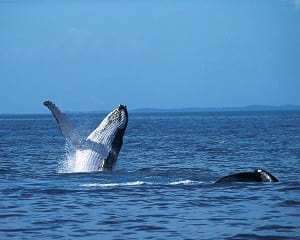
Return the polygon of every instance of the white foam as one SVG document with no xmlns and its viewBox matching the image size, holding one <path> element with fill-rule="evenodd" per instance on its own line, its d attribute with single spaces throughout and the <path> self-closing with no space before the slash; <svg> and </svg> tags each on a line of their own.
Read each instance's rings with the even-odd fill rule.
<svg viewBox="0 0 300 240">
<path fill-rule="evenodd" d="M 82 184 L 79 186 L 88 187 L 109 187 L 126 186 L 136 186 L 141 185 L 146 183 L 142 181 L 136 181 L 134 182 L 118 183 L 92 183 Z"/>
<path fill-rule="evenodd" d="M 145 184 L 152 185 L 161 185 L 161 183 L 155 183 L 140 181 L 132 181 L 134 182 L 116 183 L 88 183 L 79 185 L 79 186 L 84 187 L 100 187 L 107 188 L 111 187 L 130 186 L 137 186 Z M 182 180 L 180 181 L 176 181 L 165 184 L 162 185 L 188 185 L 204 183 L 199 181 L 186 180 Z"/>
<path fill-rule="evenodd" d="M 74 171 L 76 158 L 75 155 L 75 153 L 71 153 L 73 154 L 69 154 L 64 158 L 60 160 L 59 159 L 58 169 L 58 173 L 72 173 L 76 171 Z"/>
<path fill-rule="evenodd" d="M 182 180 L 180 181 L 170 182 L 170 185 L 174 185 L 185 184 L 183 185 L 187 184 L 191 184 L 200 183 L 200 182 L 189 180 Z"/>
</svg>

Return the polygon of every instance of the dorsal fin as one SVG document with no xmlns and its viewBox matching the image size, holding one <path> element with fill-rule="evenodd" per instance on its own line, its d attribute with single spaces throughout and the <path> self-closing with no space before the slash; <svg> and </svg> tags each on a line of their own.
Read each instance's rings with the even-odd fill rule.
<svg viewBox="0 0 300 240">
<path fill-rule="evenodd" d="M 65 114 L 62 113 L 55 104 L 50 101 L 45 101 L 43 104 L 51 111 L 53 115 L 56 120 L 61 131 L 64 136 L 70 143 L 76 147 L 81 147 L 84 141 L 84 140 L 80 135 L 78 132 L 72 125 L 69 121 Z"/>
</svg>

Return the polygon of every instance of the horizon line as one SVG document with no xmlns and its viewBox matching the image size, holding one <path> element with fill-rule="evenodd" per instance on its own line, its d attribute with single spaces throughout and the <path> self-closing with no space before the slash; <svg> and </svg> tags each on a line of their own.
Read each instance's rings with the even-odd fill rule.
<svg viewBox="0 0 300 240">
<path fill-rule="evenodd" d="M 177 112 L 175 113 L 182 112 L 219 112 L 242 111 L 293 111 L 300 110 L 300 105 L 295 104 L 273 105 L 264 105 L 254 104 L 252 105 L 247 105 L 239 107 L 189 107 L 167 108 L 145 107 L 131 109 L 130 112 L 135 113 L 158 113 Z M 68 110 L 63 113 L 74 114 L 83 114 L 102 113 L 106 113 L 112 110 L 94 110 L 80 111 L 82 110 L 76 111 L 68 111 Z M 47 115 L 52 113 L 39 112 L 31 113 L 24 113 L 2 112 L 0 115 Z"/>
</svg>

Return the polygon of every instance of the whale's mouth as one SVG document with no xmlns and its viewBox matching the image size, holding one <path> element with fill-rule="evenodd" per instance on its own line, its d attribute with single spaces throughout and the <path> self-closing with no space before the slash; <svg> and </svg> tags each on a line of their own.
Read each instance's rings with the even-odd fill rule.
<svg viewBox="0 0 300 240">
<path fill-rule="evenodd" d="M 127 110 L 127 106 L 125 105 L 121 105 L 121 103 L 118 107 L 118 109 L 119 111 L 124 110 L 128 111 Z"/>
</svg>

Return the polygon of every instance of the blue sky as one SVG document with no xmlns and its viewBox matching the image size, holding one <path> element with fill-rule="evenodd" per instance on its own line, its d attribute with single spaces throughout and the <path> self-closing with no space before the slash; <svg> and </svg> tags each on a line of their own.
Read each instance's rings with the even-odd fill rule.
<svg viewBox="0 0 300 240">
<path fill-rule="evenodd" d="M 47 112 L 42 102 L 48 99 L 53 100 L 64 110 L 73 111 L 110 110 L 120 103 L 126 104 L 129 109 L 142 108 L 222 107 L 235 107 L 256 104 L 269 105 L 300 104 L 300 0 L 294 0 L 247 0 L 243 1 L 203 0 L 184 1 L 178 0 L 127 0 L 94 0 L 86 1 L 80 0 L 70 1 L 30 0 L 26 1 L 8 0 L 0 0 L 0 113 L 43 113 Z"/>
</svg>

